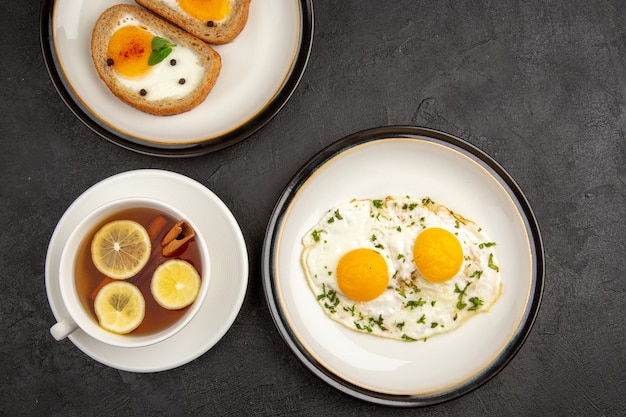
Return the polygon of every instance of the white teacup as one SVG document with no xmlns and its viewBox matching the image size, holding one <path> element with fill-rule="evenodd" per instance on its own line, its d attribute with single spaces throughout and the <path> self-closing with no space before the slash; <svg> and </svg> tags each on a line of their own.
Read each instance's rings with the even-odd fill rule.
<svg viewBox="0 0 626 417">
<path fill-rule="evenodd" d="M 89 214 L 76 226 L 63 248 L 60 261 L 59 272 L 60 290 L 63 302 L 68 314 L 51 327 L 50 332 L 56 340 L 61 340 L 77 331 L 82 331 L 98 341 L 111 345 L 125 347 L 138 347 L 150 345 L 168 339 L 185 327 L 193 318 L 202 306 L 208 292 L 210 269 L 209 256 L 206 244 L 200 232 L 191 219 L 169 204 L 155 199 L 145 198 L 125 198 L 112 201 L 96 209 Z M 185 220 L 191 225 L 195 232 L 195 238 L 200 254 L 201 264 L 201 288 L 195 301 L 183 314 L 179 319 L 164 329 L 154 333 L 148 333 L 133 335 L 133 332 L 123 335 L 112 333 L 101 327 L 93 313 L 85 309 L 79 297 L 75 281 L 75 272 L 78 252 L 83 242 L 96 227 L 118 212 L 132 208 L 150 208 L 158 210 L 171 216 L 177 220 Z M 152 251 L 160 250 L 159 243 L 153 244 Z M 152 297 L 149 293 L 146 297 Z"/>
</svg>

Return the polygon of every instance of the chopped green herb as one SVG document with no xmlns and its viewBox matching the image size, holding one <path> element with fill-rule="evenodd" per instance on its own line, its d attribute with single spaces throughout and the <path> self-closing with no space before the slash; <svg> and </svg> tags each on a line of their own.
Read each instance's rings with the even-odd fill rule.
<svg viewBox="0 0 626 417">
<path fill-rule="evenodd" d="M 493 261 L 493 253 L 491 253 L 488 260 L 488 267 L 496 271 L 497 272 L 499 272 L 499 268 Z"/>
<path fill-rule="evenodd" d="M 340 214 L 338 209 L 336 209 L 334 213 L 335 217 L 339 220 L 343 220 L 343 218 Z"/>
<path fill-rule="evenodd" d="M 385 331 L 387 330 L 383 325 L 383 320 L 384 322 L 382 315 L 379 314 L 379 316 L 376 320 L 371 317 L 369 319 L 369 323 L 372 324 L 377 325 L 381 330 Z"/>
<path fill-rule="evenodd" d="M 471 276 L 470 274 L 470 278 L 473 278 L 480 279 L 482 275 L 483 271 L 479 270 L 477 270 L 473 272 Z"/>
<path fill-rule="evenodd" d="M 406 322 L 399 322 L 401 323 L 396 323 L 396 327 L 400 329 L 401 331 L 403 327 L 404 327 L 405 323 Z"/>
<path fill-rule="evenodd" d="M 417 307 L 420 307 L 427 303 L 421 297 L 420 296 L 419 300 L 411 300 L 407 301 L 404 305 L 404 307 L 409 308 L 412 310 Z"/>
<path fill-rule="evenodd" d="M 402 231 L 401 226 L 398 226 L 396 230 L 399 232 L 401 232 Z"/>
<path fill-rule="evenodd" d="M 494 242 L 483 242 L 485 243 L 480 243 L 479 246 L 480 249 L 491 247 L 496 245 L 496 243 Z"/>
<path fill-rule="evenodd" d="M 434 307 L 436 303 L 436 300 L 432 300 L 431 302 L 431 306 L 433 306 Z"/>
<path fill-rule="evenodd" d="M 335 219 L 334 217 L 330 217 L 327 221 L 327 223 L 331 224 L 334 223 Z"/>
<path fill-rule="evenodd" d="M 335 290 L 332 289 L 328 290 L 326 289 L 325 284 L 322 284 L 322 293 L 317 296 L 318 301 L 325 299 L 329 301 L 324 303 L 324 307 L 325 307 L 332 313 L 336 313 L 336 307 L 340 301 Z"/>
<path fill-rule="evenodd" d="M 437 322 L 431 322 L 430 328 L 431 326 L 431 328 L 435 328 L 439 325 L 438 324 Z"/>
<path fill-rule="evenodd" d="M 472 303 L 472 306 L 467 310 L 470 311 L 475 311 L 481 306 L 485 303 L 480 299 L 476 297 L 472 297 L 468 299 L 470 300 L 468 301 Z"/>
<path fill-rule="evenodd" d="M 425 324 L 425 316 L 424 313 L 416 323 L 419 324 Z"/>
<path fill-rule="evenodd" d="M 326 297 L 326 292 L 325 285 L 323 282 L 322 287 L 322 293 L 317 296 L 317 299 L 318 301 Z"/>
<path fill-rule="evenodd" d="M 354 313 L 355 305 L 351 305 L 353 306 L 351 307 L 344 306 L 343 309 L 344 311 L 352 313 L 351 314 L 351 316 L 354 316 Z"/>
<path fill-rule="evenodd" d="M 405 334 L 404 333 L 401 337 L 403 340 L 408 341 L 415 341 L 417 340 Z"/>
<path fill-rule="evenodd" d="M 381 200 L 373 200 L 373 202 L 372 202 L 374 206 L 374 207 L 378 208 L 382 208 L 383 204 L 383 201 Z"/>
<path fill-rule="evenodd" d="M 462 291 L 455 282 L 455 286 L 454 293 L 458 293 L 458 301 L 456 306 L 458 310 L 464 309 L 467 305 L 467 304 L 463 302 L 463 298 L 466 294 L 467 289 L 470 284 L 468 281 Z"/>
<path fill-rule="evenodd" d="M 366 325 L 362 325 L 356 321 L 354 321 L 355 327 L 359 330 L 365 330 L 370 333 L 372 332 L 372 328 L 371 327 Z"/>
<path fill-rule="evenodd" d="M 321 230 L 313 230 L 311 234 L 312 237 L 315 242 L 319 242 L 320 238 L 320 233 L 321 233 L 324 231 L 320 229 Z"/>
<path fill-rule="evenodd" d="M 324 305 L 331 313 L 335 313 L 336 311 L 336 306 L 338 305 L 339 301 L 339 299 L 335 299 L 335 301 L 330 304 L 328 303 L 324 303 Z"/>
</svg>

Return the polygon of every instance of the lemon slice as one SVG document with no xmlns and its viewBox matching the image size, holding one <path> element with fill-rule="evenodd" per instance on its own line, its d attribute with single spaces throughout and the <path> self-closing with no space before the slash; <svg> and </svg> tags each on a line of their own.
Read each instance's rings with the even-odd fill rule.
<svg viewBox="0 0 626 417">
<path fill-rule="evenodd" d="M 201 278 L 194 266 L 183 260 L 171 259 L 158 266 L 153 275 L 151 283 L 151 293 L 158 304 L 167 309 L 173 310 L 180 309 L 188 306 L 194 302 L 198 295 L 201 283 Z"/>
<path fill-rule="evenodd" d="M 101 327 L 109 331 L 120 334 L 126 334 L 134 330 L 140 325 L 144 318 L 145 314 L 145 300 L 140 290 L 134 285 L 127 282 L 119 281 L 107 284 L 99 291 L 95 299 L 94 304 L 95 312 Z"/>
<path fill-rule="evenodd" d="M 113 279 L 127 279 L 137 274 L 148 262 L 151 252 L 151 240 L 145 228 L 137 222 L 129 220 L 118 220 L 105 224 L 94 236 L 91 246 L 91 252 L 93 263 L 100 272 Z"/>
</svg>

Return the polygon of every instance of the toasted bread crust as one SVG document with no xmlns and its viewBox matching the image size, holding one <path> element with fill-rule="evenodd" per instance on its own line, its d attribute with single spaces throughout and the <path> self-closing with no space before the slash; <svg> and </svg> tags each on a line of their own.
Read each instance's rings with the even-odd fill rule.
<svg viewBox="0 0 626 417">
<path fill-rule="evenodd" d="M 206 21 L 200 21 L 188 15 L 171 8 L 159 0 L 134 0 L 139 4 L 186 30 L 193 35 L 211 44 L 224 44 L 232 41 L 240 34 L 247 22 L 249 11 L 250 0 L 231 0 L 231 12 L 227 17 L 220 21 L 212 22 L 210 27 Z"/>
<path fill-rule="evenodd" d="M 124 4 L 120 4 L 110 8 L 101 14 L 96 23 L 92 32 L 91 47 L 92 60 L 100 77 L 115 96 L 124 102 L 141 111 L 151 114 L 162 116 L 173 115 L 185 112 L 195 107 L 203 101 L 216 83 L 221 67 L 221 56 L 208 45 L 186 32 L 172 25 L 144 10 L 136 6 Z M 111 36 L 114 31 L 114 27 L 121 18 L 129 14 L 159 35 L 194 51 L 199 58 L 199 63 L 204 69 L 204 77 L 202 82 L 186 96 L 176 99 L 146 100 L 137 92 L 123 85 L 119 80 L 114 67 L 107 64 L 108 43 Z"/>
</svg>

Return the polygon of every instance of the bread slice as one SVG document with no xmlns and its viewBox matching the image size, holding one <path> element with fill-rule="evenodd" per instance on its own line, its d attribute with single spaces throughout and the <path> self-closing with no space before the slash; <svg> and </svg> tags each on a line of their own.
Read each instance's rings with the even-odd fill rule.
<svg viewBox="0 0 626 417">
<path fill-rule="evenodd" d="M 106 85 L 116 97 L 139 110 L 151 114 L 163 116 L 178 114 L 190 110 L 203 102 L 215 84 L 221 69 L 221 57 L 215 50 L 205 43 L 181 29 L 172 25 L 137 6 L 125 4 L 118 4 L 104 11 L 97 20 L 92 33 L 91 46 L 91 54 L 97 72 Z M 149 40 L 156 36 L 166 39 L 174 44 L 169 55 L 163 60 L 138 77 L 124 77 L 116 70 L 115 59 L 109 56 L 109 41 L 114 33 L 122 26 L 140 26 L 149 31 Z"/>
<path fill-rule="evenodd" d="M 220 20 L 202 21 L 186 13 L 178 4 L 178 0 L 134 0 L 139 4 L 186 30 L 190 33 L 208 43 L 215 44 L 224 44 L 230 42 L 236 38 L 244 28 L 248 19 L 250 0 L 225 0 L 230 2 L 230 13 L 224 18 Z"/>
</svg>

